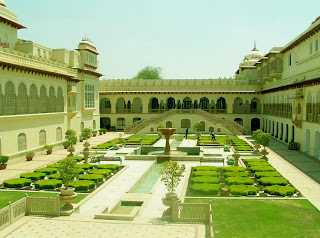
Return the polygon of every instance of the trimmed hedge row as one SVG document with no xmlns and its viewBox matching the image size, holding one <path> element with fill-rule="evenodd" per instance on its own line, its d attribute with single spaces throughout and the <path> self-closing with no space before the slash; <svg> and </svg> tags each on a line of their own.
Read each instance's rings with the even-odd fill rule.
<svg viewBox="0 0 320 238">
<path fill-rule="evenodd" d="M 35 172 L 30 173 L 20 174 L 20 178 L 24 178 L 33 180 L 37 180 L 44 179 L 46 175 L 45 173 Z"/>
<path fill-rule="evenodd" d="M 204 176 L 208 176 L 219 177 L 220 175 L 220 173 L 213 171 L 196 171 L 192 173 L 192 176 L 195 177 Z"/>
<path fill-rule="evenodd" d="M 83 175 L 79 176 L 79 180 L 88 180 L 96 182 L 94 183 L 102 182 L 104 177 L 103 175 L 97 174 L 85 174 L 87 175 Z"/>
<path fill-rule="evenodd" d="M 225 167 L 221 169 L 223 170 L 221 171 L 226 172 L 245 172 L 245 168 L 241 167 Z"/>
<path fill-rule="evenodd" d="M 5 180 L 3 183 L 4 187 L 11 188 L 21 188 L 26 186 L 30 186 L 31 182 L 32 182 L 31 179 L 21 178 L 17 178 L 15 179 Z"/>
<path fill-rule="evenodd" d="M 216 177 L 210 176 L 201 176 L 197 177 L 194 177 L 190 180 L 194 183 L 208 183 L 212 184 L 210 183 L 216 184 L 220 183 L 220 179 Z"/>
<path fill-rule="evenodd" d="M 243 195 L 241 196 L 255 195 L 259 192 L 259 188 L 256 187 L 251 185 L 231 185 L 230 187 L 229 185 L 228 191 L 233 195 Z"/>
<path fill-rule="evenodd" d="M 214 171 L 216 172 L 220 169 L 214 166 L 196 166 L 195 168 L 194 166 L 194 171 Z"/>
<path fill-rule="evenodd" d="M 270 194 L 270 195 L 285 196 L 289 196 L 299 191 L 295 188 L 290 186 L 283 186 L 275 185 L 273 186 L 268 186 L 264 188 L 264 192 Z"/>
<path fill-rule="evenodd" d="M 280 173 L 276 172 L 255 172 L 254 174 L 257 179 L 259 179 L 263 177 L 282 177 L 282 175 Z"/>
<path fill-rule="evenodd" d="M 58 169 L 56 168 L 42 168 L 40 169 L 36 169 L 35 172 L 39 172 L 44 173 L 47 175 L 51 175 L 52 174 L 57 173 Z"/>
<path fill-rule="evenodd" d="M 263 177 L 259 179 L 258 180 L 259 184 L 263 185 L 263 186 L 280 185 L 285 186 L 289 184 L 289 181 L 288 180 L 284 178 L 274 177 Z"/>
<path fill-rule="evenodd" d="M 74 187 L 75 189 L 75 191 L 87 191 L 87 190 L 95 188 L 96 183 L 94 181 L 86 180 L 81 180 L 77 181 L 73 181 L 69 183 L 70 188 L 71 187 Z"/>
<path fill-rule="evenodd" d="M 112 171 L 107 169 L 98 169 L 96 170 L 92 170 L 87 173 L 92 174 L 102 175 L 105 176 L 105 177 L 110 175 Z"/>
<path fill-rule="evenodd" d="M 89 164 L 81 164 L 77 166 L 79 167 L 78 168 L 86 170 L 93 169 L 93 165 Z"/>
<path fill-rule="evenodd" d="M 61 180 L 51 179 L 49 180 L 41 180 L 36 182 L 35 184 L 35 188 L 38 189 L 54 189 L 58 187 L 61 187 L 63 183 Z"/>
<path fill-rule="evenodd" d="M 120 166 L 119 165 L 111 164 L 102 164 L 104 165 L 99 165 L 98 164 L 97 169 L 104 169 L 113 170 L 111 171 L 119 170 L 120 168 Z"/>
<path fill-rule="evenodd" d="M 255 166 L 247 168 L 252 172 L 254 173 L 257 172 L 265 172 L 272 171 L 276 171 L 276 169 L 274 167 L 270 166 Z"/>
<path fill-rule="evenodd" d="M 229 177 L 225 179 L 226 184 L 231 185 L 240 185 L 238 184 L 252 185 L 254 184 L 254 180 L 250 178 L 238 177 Z"/>
<path fill-rule="evenodd" d="M 218 195 L 221 190 L 221 188 L 220 184 L 201 183 L 196 183 L 190 187 L 193 192 L 198 194 L 207 195 Z"/>
<path fill-rule="evenodd" d="M 223 174 L 225 178 L 229 177 L 249 177 L 249 173 L 245 172 L 226 172 Z"/>
<path fill-rule="evenodd" d="M 49 175 L 49 179 L 54 179 L 63 180 L 61 178 L 61 174 L 60 173 L 56 173 L 56 174 Z"/>
</svg>

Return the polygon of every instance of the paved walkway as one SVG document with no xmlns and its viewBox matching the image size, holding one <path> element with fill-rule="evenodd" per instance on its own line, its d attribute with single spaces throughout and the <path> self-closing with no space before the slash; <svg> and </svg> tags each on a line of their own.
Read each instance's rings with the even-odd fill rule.
<svg viewBox="0 0 320 238">
<path fill-rule="evenodd" d="M 267 156 L 271 165 L 275 168 L 299 190 L 304 197 L 306 197 L 320 212 L 320 184 L 318 183 L 307 175 L 271 149 L 267 148 L 269 155 Z M 273 148 L 283 148 L 283 146 L 278 144 L 282 144 L 282 142 L 272 140 Z M 251 137 L 245 136 L 239 136 L 240 138 L 245 140 L 252 145 L 252 141 Z M 289 154 L 285 153 L 285 156 L 290 156 Z M 296 150 L 292 152 L 297 152 Z"/>
</svg>

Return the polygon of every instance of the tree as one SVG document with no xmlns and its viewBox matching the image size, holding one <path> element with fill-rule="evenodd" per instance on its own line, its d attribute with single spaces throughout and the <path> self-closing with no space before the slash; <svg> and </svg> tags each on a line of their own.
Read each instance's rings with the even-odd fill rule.
<svg viewBox="0 0 320 238">
<path fill-rule="evenodd" d="M 162 168 L 160 173 L 161 175 L 161 181 L 163 182 L 167 189 L 169 193 L 174 193 L 177 187 L 183 176 L 183 173 L 185 170 L 186 169 L 184 164 L 183 163 L 180 167 L 177 162 L 173 161 L 169 160 L 171 161 L 167 161 L 162 164 L 163 168 Z"/>
<path fill-rule="evenodd" d="M 196 123 L 193 125 L 193 129 L 197 132 L 200 132 L 202 129 L 202 124 L 200 123 Z"/>
<path fill-rule="evenodd" d="M 257 130 L 256 129 L 253 133 L 253 136 L 252 136 L 254 140 L 256 140 L 258 135 L 261 133 L 262 133 L 264 132 L 260 129 Z"/>
<path fill-rule="evenodd" d="M 260 133 L 259 133 L 256 138 L 256 142 L 261 145 L 263 145 L 264 149 L 265 147 L 270 145 L 271 138 L 271 134 L 267 133 L 262 133 L 264 132 Z"/>
<path fill-rule="evenodd" d="M 139 71 L 137 75 L 133 78 L 136 79 L 162 79 L 161 74 L 161 68 L 159 67 L 146 66 L 146 67 Z"/>
<path fill-rule="evenodd" d="M 72 129 L 68 129 L 65 133 L 65 138 L 69 145 L 72 146 L 76 144 L 77 140 L 77 133 L 73 130 Z"/>
<path fill-rule="evenodd" d="M 61 178 L 64 184 L 66 189 L 68 189 L 69 183 L 71 181 L 78 175 L 79 169 L 77 165 L 75 160 L 69 157 L 67 157 L 67 158 L 63 160 L 58 162 L 59 165 L 58 170 L 61 176 Z"/>
</svg>

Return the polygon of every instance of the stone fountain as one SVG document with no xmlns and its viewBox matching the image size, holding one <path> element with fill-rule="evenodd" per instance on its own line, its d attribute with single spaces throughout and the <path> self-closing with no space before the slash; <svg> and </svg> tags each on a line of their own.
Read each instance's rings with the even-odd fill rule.
<svg viewBox="0 0 320 238">
<path fill-rule="evenodd" d="M 170 146 L 169 139 L 170 141 L 170 136 L 173 135 L 176 130 L 176 128 L 159 128 L 159 130 L 163 136 L 165 136 L 166 141 L 164 154 L 169 155 L 171 150 L 170 151 Z"/>
</svg>

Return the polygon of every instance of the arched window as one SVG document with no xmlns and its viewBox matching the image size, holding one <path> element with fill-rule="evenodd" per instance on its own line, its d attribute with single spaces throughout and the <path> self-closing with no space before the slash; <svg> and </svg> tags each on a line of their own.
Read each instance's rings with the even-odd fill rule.
<svg viewBox="0 0 320 238">
<path fill-rule="evenodd" d="M 209 109 L 209 99 L 205 97 L 204 97 L 200 99 L 200 109 L 206 110 Z"/>
<path fill-rule="evenodd" d="M 216 108 L 217 106 L 217 111 L 220 112 L 221 112 L 225 111 L 227 107 L 226 106 L 226 100 L 222 97 L 220 97 L 217 101 Z"/>
<path fill-rule="evenodd" d="M 57 143 L 58 141 L 62 141 L 62 128 L 61 127 L 57 127 L 56 130 L 56 139 Z"/>
<path fill-rule="evenodd" d="M 171 121 L 167 121 L 166 124 L 166 128 L 172 128 L 173 126 L 172 127 L 172 122 Z"/>
<path fill-rule="evenodd" d="M 48 99 L 46 90 L 45 86 L 42 85 L 40 89 L 40 96 L 38 102 L 38 108 L 40 113 L 47 113 L 48 111 Z"/>
<path fill-rule="evenodd" d="M 3 103 L 3 115 L 12 115 L 16 114 L 16 98 L 14 86 L 11 81 L 10 83 L 10 81 L 6 83 L 5 90 L 4 98 Z"/>
<path fill-rule="evenodd" d="M 175 108 L 175 99 L 171 97 L 169 99 L 168 97 L 167 104 L 167 109 L 170 109 L 168 110 L 173 109 Z"/>
<path fill-rule="evenodd" d="M 209 132 L 214 132 L 214 127 L 210 126 L 212 127 L 209 127 Z"/>
<path fill-rule="evenodd" d="M 17 114 L 27 114 L 27 103 L 28 99 L 26 86 L 22 83 L 21 83 L 18 88 L 17 106 Z"/>
<path fill-rule="evenodd" d="M 154 127 L 150 127 L 150 132 L 154 132 Z"/>
<path fill-rule="evenodd" d="M 96 130 L 96 122 L 97 121 L 93 120 L 93 130 Z"/>
<path fill-rule="evenodd" d="M 151 110 L 151 112 L 157 112 L 159 108 L 159 103 L 157 98 L 154 98 L 150 99 L 149 103 L 149 107 Z"/>
<path fill-rule="evenodd" d="M 55 91 L 53 87 L 51 86 L 49 90 L 48 106 L 48 112 L 51 113 L 56 112 L 56 100 Z"/>
<path fill-rule="evenodd" d="M 181 128 L 190 128 L 191 127 L 191 123 L 190 119 L 182 119 L 181 122 Z"/>
<path fill-rule="evenodd" d="M 39 131 L 39 146 L 42 146 L 46 144 L 46 131 L 42 129 L 42 130 Z"/>
<path fill-rule="evenodd" d="M 122 98 L 118 98 L 116 104 L 116 110 L 118 113 L 122 113 L 125 112 L 126 106 L 125 99 L 121 97 Z"/>
<path fill-rule="evenodd" d="M 27 138 L 25 133 L 20 133 L 18 136 L 18 149 L 19 153 L 20 151 L 24 151 L 27 150 Z"/>
<path fill-rule="evenodd" d="M 30 90 L 28 100 L 28 111 L 30 114 L 34 114 L 38 113 L 38 95 L 36 86 L 33 83 L 30 88 Z"/>
<path fill-rule="evenodd" d="M 125 118 L 117 118 L 117 126 L 125 126 Z"/>
<path fill-rule="evenodd" d="M 182 109 L 192 109 L 192 99 L 188 97 L 187 97 L 183 99 Z"/>
<path fill-rule="evenodd" d="M 139 98 L 137 97 L 133 99 L 132 110 L 133 113 L 142 113 L 143 107 L 142 100 Z"/>
<path fill-rule="evenodd" d="M 64 101 L 62 89 L 59 87 L 57 91 L 56 109 L 57 112 L 64 112 Z"/>
</svg>

